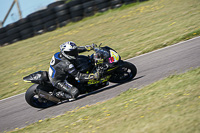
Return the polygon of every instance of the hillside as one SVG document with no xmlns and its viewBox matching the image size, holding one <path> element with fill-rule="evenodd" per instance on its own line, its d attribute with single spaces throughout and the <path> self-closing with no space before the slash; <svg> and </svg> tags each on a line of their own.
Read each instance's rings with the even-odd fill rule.
<svg viewBox="0 0 200 133">
<path fill-rule="evenodd" d="M 22 81 L 22 77 L 39 70 L 48 70 L 50 60 L 53 54 L 59 50 L 59 45 L 66 41 L 73 41 L 79 45 L 83 45 L 95 43 L 103 43 L 103 45 L 108 45 L 116 50 L 121 55 L 124 60 L 141 54 L 173 44 L 177 42 L 191 38 L 200 35 L 200 10 L 200 0 L 151 0 L 140 4 L 131 4 L 115 10 L 111 10 L 104 13 L 99 13 L 92 17 L 86 18 L 78 23 L 71 23 L 64 27 L 51 32 L 47 33 L 0 48 L 0 58 L 1 62 L 0 69 L 0 99 L 1 99 L 24 92 L 30 85 Z"/>
</svg>

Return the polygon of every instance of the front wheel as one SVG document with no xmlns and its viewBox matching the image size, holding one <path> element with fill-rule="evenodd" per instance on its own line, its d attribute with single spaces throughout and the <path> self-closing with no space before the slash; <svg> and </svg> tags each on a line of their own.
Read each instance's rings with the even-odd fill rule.
<svg viewBox="0 0 200 133">
<path fill-rule="evenodd" d="M 45 90 L 44 86 L 37 84 L 32 85 L 26 92 L 25 95 L 25 99 L 27 103 L 33 107 L 38 108 L 45 108 L 55 105 L 56 103 L 50 101 L 43 98 L 40 98 L 37 93 L 36 90 L 37 89 Z"/>
<path fill-rule="evenodd" d="M 124 61 L 121 67 L 120 67 L 114 72 L 109 80 L 110 82 L 117 83 L 123 83 L 127 82 L 131 80 L 135 77 L 137 73 L 137 69 L 135 65 L 129 62 L 126 62 Z"/>
</svg>

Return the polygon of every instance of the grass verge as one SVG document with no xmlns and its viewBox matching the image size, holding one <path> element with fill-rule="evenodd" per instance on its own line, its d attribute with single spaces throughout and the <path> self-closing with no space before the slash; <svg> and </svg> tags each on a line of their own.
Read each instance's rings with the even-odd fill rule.
<svg viewBox="0 0 200 133">
<path fill-rule="evenodd" d="M 170 76 L 167 78 L 156 82 L 141 89 L 131 89 L 114 98 L 103 103 L 98 103 L 95 105 L 78 108 L 72 111 L 69 111 L 62 115 L 44 120 L 41 120 L 22 129 L 15 129 L 14 133 L 22 133 L 27 132 L 38 133 L 45 132 L 52 133 L 50 132 L 69 133 L 77 132 L 80 133 L 123 133 L 127 133 L 134 132 L 141 133 L 145 132 L 160 133 L 174 132 L 179 133 L 196 133 L 200 132 L 200 117 L 199 113 L 200 107 L 200 67 L 183 74 Z"/>
<path fill-rule="evenodd" d="M 76 23 L 72 23 L 63 28 L 58 29 L 52 32 L 47 33 L 0 48 L 0 74 L 0 99 L 1 99 L 24 92 L 30 85 L 22 81 L 22 77 L 39 70 L 48 70 L 50 60 L 53 54 L 59 51 L 59 45 L 66 41 L 74 41 L 79 45 L 83 45 L 95 43 L 103 43 L 104 45 L 108 45 L 116 50 L 120 54 L 123 59 L 126 59 L 170 45 L 180 41 L 189 39 L 200 35 L 200 10 L 200 0 L 151 0 L 149 1 L 138 4 L 127 5 L 115 10 L 111 10 L 102 14 L 98 14 L 96 15 Z"/>
</svg>

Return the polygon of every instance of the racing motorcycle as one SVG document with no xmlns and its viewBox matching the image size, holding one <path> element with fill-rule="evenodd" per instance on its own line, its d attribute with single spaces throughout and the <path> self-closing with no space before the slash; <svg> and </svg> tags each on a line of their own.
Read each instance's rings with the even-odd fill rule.
<svg viewBox="0 0 200 133">
<path fill-rule="evenodd" d="M 80 94 L 85 94 L 91 92 L 109 85 L 109 82 L 116 83 L 123 83 L 127 82 L 131 80 L 135 77 L 137 73 L 137 69 L 135 65 L 129 62 L 121 60 L 121 58 L 119 54 L 113 49 L 107 46 L 103 47 L 101 47 L 101 43 L 99 46 L 95 45 L 93 45 L 93 49 L 94 53 L 91 55 L 86 56 L 84 55 L 79 55 L 76 62 L 75 66 L 77 70 L 78 70 L 82 73 L 93 73 L 97 72 L 101 73 L 101 77 L 97 80 L 90 80 L 86 82 L 78 81 L 73 77 L 69 75 L 67 77 L 66 75 L 66 80 L 71 84 L 78 88 L 80 92 Z M 25 99 L 28 104 L 36 108 L 46 108 L 65 101 L 71 99 L 63 99 L 56 96 L 56 93 L 60 91 L 53 86 L 49 80 L 48 73 L 47 71 L 39 71 L 34 73 L 33 73 L 23 78 L 24 81 L 34 83 L 26 92 L 25 95 Z"/>
</svg>

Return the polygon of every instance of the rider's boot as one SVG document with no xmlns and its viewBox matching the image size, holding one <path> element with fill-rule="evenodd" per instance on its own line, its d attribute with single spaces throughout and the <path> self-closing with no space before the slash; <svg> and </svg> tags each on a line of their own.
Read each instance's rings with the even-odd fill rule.
<svg viewBox="0 0 200 133">
<path fill-rule="evenodd" d="M 60 94 L 62 97 L 63 94 L 63 98 L 64 97 L 66 97 L 66 99 L 73 99 L 74 100 L 78 97 L 79 93 L 79 90 L 78 89 L 67 82 L 66 81 L 64 82 L 58 82 L 55 87 L 60 90 L 64 92 L 65 93 L 67 94 L 64 95 L 63 93 L 62 96 L 60 93 L 59 96 Z M 70 94 L 70 98 L 69 97 Z"/>
<path fill-rule="evenodd" d="M 68 94 L 63 92 L 64 91 L 59 91 L 55 93 L 56 95 L 56 97 L 63 99 L 71 99 L 71 95 Z"/>
</svg>

